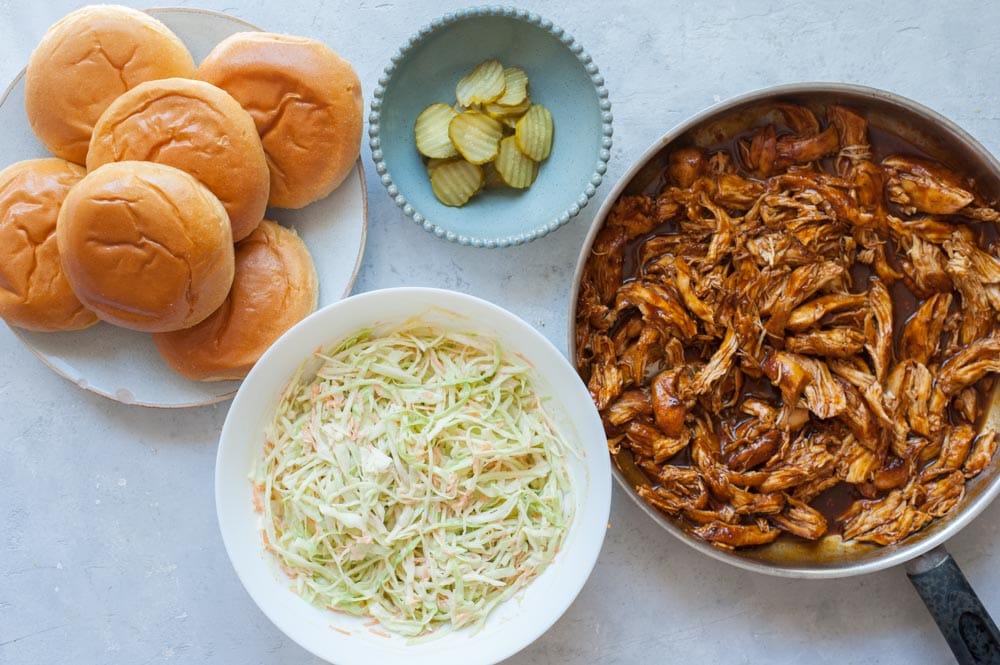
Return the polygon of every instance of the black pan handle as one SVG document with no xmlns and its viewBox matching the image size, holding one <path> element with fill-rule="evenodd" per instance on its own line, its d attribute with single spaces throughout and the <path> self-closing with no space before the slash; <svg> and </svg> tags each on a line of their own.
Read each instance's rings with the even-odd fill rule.
<svg viewBox="0 0 1000 665">
<path fill-rule="evenodd" d="M 909 562 L 906 566 L 907 575 L 940 629 L 960 665 L 1000 665 L 1000 631 L 952 557 L 944 548 L 940 546 Z"/>
</svg>

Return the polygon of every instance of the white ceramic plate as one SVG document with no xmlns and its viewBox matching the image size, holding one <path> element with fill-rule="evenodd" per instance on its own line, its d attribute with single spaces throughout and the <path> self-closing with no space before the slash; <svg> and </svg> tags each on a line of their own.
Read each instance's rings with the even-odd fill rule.
<svg viewBox="0 0 1000 665">
<path fill-rule="evenodd" d="M 15 333 L 41 361 L 58 374 L 88 390 L 121 402 L 160 407 L 186 407 L 212 403 L 232 397 L 239 385 L 237 381 L 201 383 L 188 381 L 174 373 L 161 359 L 149 335 L 101 323 L 86 330 L 60 333 L 38 333 L 12 328 Z M 300 210 L 269 210 L 267 217 L 297 230 L 311 251 L 320 278 L 319 306 L 334 302 L 348 294 L 354 282 L 364 249 L 367 220 L 367 203 L 363 170 L 359 159 L 357 168 L 331 196 Z M 188 9 L 155 9 L 148 12 L 168 26 L 185 42 L 197 63 L 221 40 L 236 32 L 260 29 L 248 23 L 222 13 Z M 24 112 L 23 70 L 9 87 L 0 103 L 0 169 L 19 160 L 50 156 L 34 136 Z"/>
<path fill-rule="evenodd" d="M 239 578 L 255 602 L 277 627 L 313 654 L 339 665 L 402 663 L 409 665 L 469 665 L 496 662 L 519 651 L 540 636 L 562 615 L 579 592 L 593 568 L 605 535 L 610 506 L 610 464 L 602 424 L 582 381 L 563 356 L 545 337 L 515 315 L 483 300 L 455 292 L 423 288 L 396 288 L 359 294 L 320 310 L 295 326 L 268 350 L 239 389 L 223 428 L 217 456 L 215 480 L 216 507 L 224 544 Z M 253 460 L 262 454 L 264 424 L 272 416 L 282 389 L 311 352 L 370 325 L 400 323 L 416 315 L 435 326 L 486 333 L 497 337 L 507 352 L 520 354 L 536 367 L 540 393 L 554 398 L 552 411 L 562 435 L 577 439 L 585 455 L 568 461 L 575 492 L 575 517 L 563 546 L 548 569 L 521 592 L 494 610 L 479 633 L 469 629 L 444 633 L 423 643 L 409 644 L 400 636 L 384 637 L 372 633 L 362 619 L 314 607 L 291 591 L 289 579 L 277 568 L 274 557 L 264 550 L 260 532 L 261 518 L 253 509 L 249 474 Z"/>
</svg>

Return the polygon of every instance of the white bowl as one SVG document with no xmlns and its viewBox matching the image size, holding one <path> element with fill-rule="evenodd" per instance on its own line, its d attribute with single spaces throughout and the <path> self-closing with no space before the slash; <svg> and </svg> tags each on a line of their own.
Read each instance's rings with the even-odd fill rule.
<svg viewBox="0 0 1000 665">
<path fill-rule="evenodd" d="M 518 317 L 484 300 L 455 292 L 425 288 L 396 288 L 359 294 L 321 309 L 285 333 L 258 362 L 237 393 L 222 430 L 215 473 L 217 514 L 226 550 L 243 585 L 267 617 L 288 636 L 319 657 L 342 665 L 405 662 L 409 665 L 493 663 L 514 654 L 544 633 L 567 609 L 584 584 L 595 563 L 605 535 L 610 506 L 610 466 L 602 424 L 584 385 L 566 359 L 547 339 Z M 252 461 L 262 453 L 264 424 L 270 417 L 287 382 L 312 352 L 364 327 L 402 322 L 415 316 L 440 327 L 492 334 L 509 353 L 519 353 L 536 368 L 539 392 L 553 398 L 553 414 L 562 435 L 578 440 L 584 456 L 567 460 L 575 492 L 575 516 L 560 552 L 544 573 L 494 611 L 480 630 L 447 631 L 426 641 L 411 643 L 399 636 L 381 637 L 364 625 L 368 620 L 316 608 L 290 590 L 290 583 L 262 544 L 259 515 L 253 511 L 249 474 Z"/>
</svg>

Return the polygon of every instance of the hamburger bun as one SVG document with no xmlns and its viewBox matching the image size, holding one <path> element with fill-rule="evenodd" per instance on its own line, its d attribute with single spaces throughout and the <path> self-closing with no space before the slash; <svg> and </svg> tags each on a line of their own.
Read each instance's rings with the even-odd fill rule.
<svg viewBox="0 0 1000 665">
<path fill-rule="evenodd" d="M 269 171 L 262 146 L 251 116 L 225 91 L 202 81 L 172 78 L 140 84 L 117 98 L 106 110 L 95 125 L 86 162 L 89 171 L 111 162 L 131 160 L 151 161 L 176 167 L 191 174 L 215 194 L 225 207 L 232 225 L 233 238 L 237 241 L 247 236 L 262 221 L 268 199 Z"/>
<path fill-rule="evenodd" d="M 237 244 L 235 256 L 236 268 L 233 286 L 224 304 L 204 321 L 189 329 L 152 335 L 156 345 L 165 362 L 179 374 L 191 380 L 210 381 L 244 378 L 263 353 L 289 328 L 316 309 L 318 295 L 318 282 L 312 259 L 305 245 L 295 232 L 266 219 L 249 237 Z"/>
<path fill-rule="evenodd" d="M 60 208 L 69 190 L 85 176 L 85 170 L 77 165 L 55 157 L 18 162 L 0 171 L 0 316 L 11 325 L 31 330 L 47 332 L 82 329 L 96 323 L 98 319 L 94 313 L 85 308 L 73 292 L 61 266 L 56 237 L 56 224 Z"/>
<path fill-rule="evenodd" d="M 270 206 L 283 208 L 299 208 L 325 197 L 344 181 L 358 159 L 362 135 L 363 105 L 360 82 L 353 67 L 324 44 L 311 39 L 261 32 L 236 33 L 219 43 L 198 67 L 195 76 L 228 91 L 252 116 L 262 140 L 271 170 Z"/>
<path fill-rule="evenodd" d="M 58 215 L 57 238 L 63 268 L 78 298 L 103 320 L 127 328 L 149 332 L 160 332 L 190 327 L 208 316 L 223 303 L 233 281 L 234 257 L 231 229 L 225 210 L 216 197 L 193 177 L 174 167 L 148 162 L 127 161 L 108 164 L 90 172 L 69 193 Z"/>
<path fill-rule="evenodd" d="M 74 11 L 50 27 L 30 57 L 25 74 L 25 106 L 28 119 L 36 136 L 54 155 L 79 164 L 85 161 L 93 126 L 101 114 L 116 97 L 142 82 L 174 76 L 191 77 L 195 68 L 192 56 L 179 38 L 160 22 L 143 12 L 117 5 L 93 5 Z"/>
</svg>

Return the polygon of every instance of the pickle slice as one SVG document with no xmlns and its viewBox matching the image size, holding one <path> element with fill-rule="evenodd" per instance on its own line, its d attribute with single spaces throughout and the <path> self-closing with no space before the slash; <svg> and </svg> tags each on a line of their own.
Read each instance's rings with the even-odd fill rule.
<svg viewBox="0 0 1000 665">
<path fill-rule="evenodd" d="M 500 104 L 496 102 L 482 105 L 482 110 L 490 116 L 500 120 L 507 118 L 512 118 L 516 119 L 523 115 L 531 106 L 530 98 L 527 97 L 518 104 L 509 106 Z"/>
<path fill-rule="evenodd" d="M 549 156 L 553 142 L 554 128 L 551 114 L 545 107 L 535 104 L 517 122 L 515 132 L 516 146 L 527 156 L 536 161 L 542 161 Z"/>
<path fill-rule="evenodd" d="M 516 130 L 516 125 L 519 119 L 519 116 L 504 116 L 498 119 L 507 129 L 512 130 Z M 512 132 L 506 132 L 509 134 Z"/>
<path fill-rule="evenodd" d="M 415 120 L 414 131 L 418 150 L 425 158 L 425 167 L 435 195 L 444 205 L 460 207 L 481 190 L 508 187 L 523 189 L 532 185 L 538 175 L 539 163 L 551 154 L 554 137 L 554 124 L 550 110 L 532 103 L 529 93 L 529 78 L 521 67 L 506 67 L 492 59 L 480 63 L 457 83 L 455 105 L 439 103 L 426 107 Z"/>
<path fill-rule="evenodd" d="M 466 107 L 476 103 L 488 103 L 496 100 L 504 94 L 506 83 L 503 66 L 497 60 L 488 60 L 479 64 L 467 75 L 460 80 L 456 87 L 456 97 L 459 104 Z"/>
<path fill-rule="evenodd" d="M 460 159 L 439 163 L 430 174 L 431 185 L 436 198 L 445 205 L 456 207 L 463 206 L 483 185 L 483 172 L 481 167 Z"/>
<path fill-rule="evenodd" d="M 523 102 L 527 97 L 528 76 L 521 68 L 515 67 L 508 67 L 503 70 L 505 81 L 505 89 L 503 94 L 494 103 L 506 106 L 514 106 Z"/>
<path fill-rule="evenodd" d="M 488 162 L 482 166 L 484 179 L 483 186 L 484 189 L 492 189 L 506 186 L 506 184 L 497 171 L 494 162 Z"/>
<path fill-rule="evenodd" d="M 495 158 L 497 154 L 499 142 L 503 135 L 503 125 L 498 121 L 478 111 L 466 111 L 455 116 L 450 122 L 448 132 L 451 141 L 460 154 L 469 162 L 473 164 L 483 164 Z"/>
<path fill-rule="evenodd" d="M 432 176 L 434 171 L 441 165 L 455 161 L 460 158 L 430 158 L 426 164 L 426 169 L 429 177 Z"/>
<path fill-rule="evenodd" d="M 539 164 L 520 151 L 516 144 L 516 137 L 508 136 L 501 141 L 498 154 L 494 163 L 496 170 L 505 183 L 512 187 L 520 189 L 529 187 L 536 178 Z"/>
<path fill-rule="evenodd" d="M 415 122 L 414 131 L 417 149 L 422 154 L 431 158 L 447 158 L 457 156 L 458 152 L 449 137 L 448 130 L 451 120 L 459 114 L 450 106 L 442 103 L 435 103 L 425 108 L 418 116 Z"/>
</svg>

